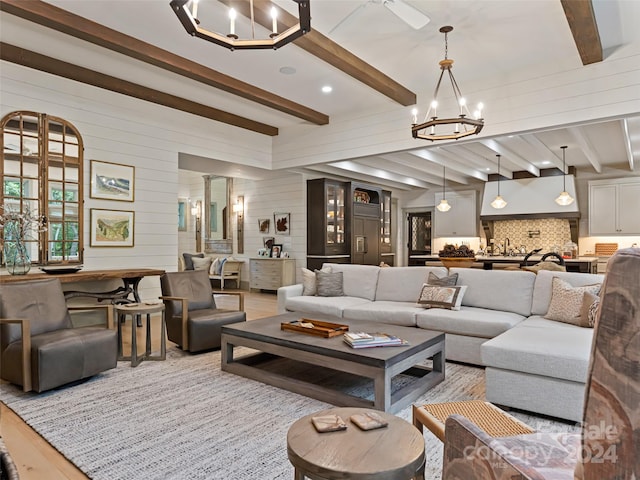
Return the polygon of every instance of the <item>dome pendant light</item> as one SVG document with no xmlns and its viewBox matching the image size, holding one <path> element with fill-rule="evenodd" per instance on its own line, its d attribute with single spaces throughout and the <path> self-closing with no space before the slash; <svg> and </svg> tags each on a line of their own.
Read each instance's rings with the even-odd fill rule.
<svg viewBox="0 0 640 480">
<path fill-rule="evenodd" d="M 555 200 L 556 203 L 561 206 L 568 206 L 574 202 L 574 198 L 570 196 L 566 189 L 566 170 L 565 153 L 567 146 L 561 146 L 563 159 L 563 190 L 560 194 Z"/>
<path fill-rule="evenodd" d="M 494 208 L 496 209 L 500 209 L 504 208 L 507 204 L 507 203 L 500 194 L 500 184 L 501 180 L 500 169 L 500 161 L 501 155 L 497 153 L 498 163 L 498 190 L 497 195 L 490 205 Z"/>
<path fill-rule="evenodd" d="M 445 175 L 446 167 L 443 167 L 443 197 L 439 204 L 436 206 L 437 210 L 441 212 L 446 212 L 450 210 L 451 206 L 448 202 L 445 197 L 445 181 L 446 177 Z"/>
</svg>

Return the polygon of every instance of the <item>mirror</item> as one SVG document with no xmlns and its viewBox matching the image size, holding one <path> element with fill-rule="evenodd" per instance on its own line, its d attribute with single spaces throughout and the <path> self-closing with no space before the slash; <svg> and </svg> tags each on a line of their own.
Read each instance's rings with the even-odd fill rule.
<svg viewBox="0 0 640 480">
<path fill-rule="evenodd" d="M 210 253 L 232 253 L 233 249 L 233 241 L 231 225 L 231 217 L 230 213 L 231 207 L 232 178 L 210 175 L 204 175 L 204 212 L 205 252 Z"/>
</svg>

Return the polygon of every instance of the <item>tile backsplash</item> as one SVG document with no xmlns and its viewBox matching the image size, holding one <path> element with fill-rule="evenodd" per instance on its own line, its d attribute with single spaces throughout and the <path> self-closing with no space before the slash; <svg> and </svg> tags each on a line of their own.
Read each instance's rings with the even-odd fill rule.
<svg viewBox="0 0 640 480">
<path fill-rule="evenodd" d="M 547 219 L 513 220 L 494 221 L 494 239 L 496 244 L 503 245 L 507 237 L 509 239 L 511 247 L 516 247 L 525 246 L 527 252 L 541 247 L 544 253 L 552 251 L 555 245 L 561 250 L 566 243 L 571 241 L 571 235 L 569 221 L 565 219 L 559 219 L 549 218 Z"/>
</svg>

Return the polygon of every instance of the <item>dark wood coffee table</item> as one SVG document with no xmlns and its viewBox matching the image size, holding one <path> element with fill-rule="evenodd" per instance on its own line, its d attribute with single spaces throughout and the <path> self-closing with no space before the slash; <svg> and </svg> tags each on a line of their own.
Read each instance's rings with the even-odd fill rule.
<svg viewBox="0 0 640 480">
<path fill-rule="evenodd" d="M 221 340 L 222 370 L 256 380 L 339 406 L 352 406 L 370 408 L 394 413 L 409 405 L 429 389 L 443 380 L 445 376 L 444 333 L 434 331 L 370 322 L 341 319 L 326 315 L 290 313 L 267 318 L 223 326 Z M 344 342 L 342 336 L 323 338 L 301 333 L 281 330 L 281 323 L 293 321 L 302 317 L 350 325 L 350 331 L 383 332 L 403 338 L 409 342 L 408 346 L 353 349 Z M 341 387 L 349 383 L 349 375 L 353 376 L 353 382 L 362 381 L 362 377 L 373 381 L 374 401 L 342 391 Z M 405 384 L 392 393 L 392 379 L 401 374 L 412 377 Z M 247 347 L 256 351 L 234 357 L 235 347 Z M 432 367 L 417 365 L 432 357 Z M 341 382 L 331 382 L 341 376 Z"/>
</svg>

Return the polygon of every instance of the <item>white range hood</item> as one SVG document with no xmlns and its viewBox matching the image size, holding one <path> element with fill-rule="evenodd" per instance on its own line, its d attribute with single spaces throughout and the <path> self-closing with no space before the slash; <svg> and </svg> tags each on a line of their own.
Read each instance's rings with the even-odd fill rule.
<svg viewBox="0 0 640 480">
<path fill-rule="evenodd" d="M 491 203 L 497 195 L 498 182 L 494 181 L 485 183 L 480 216 L 481 220 L 501 220 L 517 218 L 521 219 L 536 218 L 580 218 L 576 193 L 574 175 L 565 175 L 566 190 L 575 200 L 572 204 L 565 206 L 558 205 L 555 200 L 563 190 L 563 176 L 538 177 L 514 180 L 501 180 L 500 185 L 500 194 L 508 204 L 502 209 L 492 208 Z"/>
</svg>

